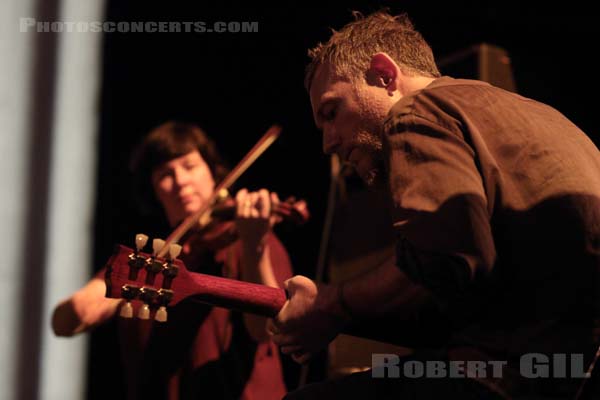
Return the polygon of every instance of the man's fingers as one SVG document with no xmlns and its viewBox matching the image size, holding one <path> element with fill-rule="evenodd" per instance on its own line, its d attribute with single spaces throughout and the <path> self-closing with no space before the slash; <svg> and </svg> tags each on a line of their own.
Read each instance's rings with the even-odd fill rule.
<svg viewBox="0 0 600 400">
<path fill-rule="evenodd" d="M 287 345 L 285 346 L 281 346 L 281 352 L 284 354 L 290 355 L 291 354 L 298 354 L 303 353 L 302 350 L 303 349 L 302 346 L 298 345 Z"/>
<path fill-rule="evenodd" d="M 303 353 L 301 354 L 292 354 L 291 357 L 293 360 L 300 364 L 304 364 L 308 362 L 312 357 L 312 353 Z"/>
<path fill-rule="evenodd" d="M 280 333 L 280 329 L 275 320 L 273 319 L 268 319 L 266 324 L 266 328 L 267 332 L 271 335 L 276 335 Z"/>
<path fill-rule="evenodd" d="M 293 346 L 297 345 L 299 341 L 298 341 L 296 337 L 288 334 L 276 334 L 272 336 L 272 338 L 273 342 L 279 346 Z"/>
<path fill-rule="evenodd" d="M 288 292 L 290 299 L 294 296 L 297 291 L 301 291 L 304 293 L 309 293 L 312 295 L 316 296 L 316 286 L 313 281 L 306 277 L 301 275 L 296 275 L 289 279 L 284 282 L 284 287 Z"/>
</svg>

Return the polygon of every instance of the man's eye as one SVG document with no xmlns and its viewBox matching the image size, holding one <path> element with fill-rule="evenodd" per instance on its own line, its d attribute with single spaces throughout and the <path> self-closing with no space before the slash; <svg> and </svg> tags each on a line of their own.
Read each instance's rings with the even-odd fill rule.
<svg viewBox="0 0 600 400">
<path fill-rule="evenodd" d="M 337 108 L 334 107 L 324 113 L 324 119 L 327 121 L 331 121 L 335 119 Z"/>
</svg>

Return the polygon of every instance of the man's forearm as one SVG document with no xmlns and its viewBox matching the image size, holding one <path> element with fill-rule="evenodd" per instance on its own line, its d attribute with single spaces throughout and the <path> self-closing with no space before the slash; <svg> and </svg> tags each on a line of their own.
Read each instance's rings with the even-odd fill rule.
<svg viewBox="0 0 600 400">
<path fill-rule="evenodd" d="M 344 333 L 409 346 L 428 344 L 433 345 L 441 341 L 447 328 L 438 303 L 427 289 L 412 282 L 395 264 L 395 260 L 391 258 L 381 265 L 353 279 L 327 289 L 331 309 L 333 314 L 346 321 Z"/>
<path fill-rule="evenodd" d="M 431 295 L 426 289 L 412 282 L 395 264 L 394 258 L 390 258 L 381 265 L 351 280 L 342 283 L 339 295 L 342 306 L 348 313 L 352 314 L 354 320 L 370 319 L 389 316 L 393 316 L 402 319 L 409 318 L 425 301 L 431 301 Z"/>
</svg>

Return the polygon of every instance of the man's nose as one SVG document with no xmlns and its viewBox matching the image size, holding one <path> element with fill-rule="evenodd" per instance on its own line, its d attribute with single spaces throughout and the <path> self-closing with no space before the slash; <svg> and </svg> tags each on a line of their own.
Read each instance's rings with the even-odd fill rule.
<svg viewBox="0 0 600 400">
<path fill-rule="evenodd" d="M 325 128 L 323 131 L 323 152 L 326 154 L 332 154 L 336 152 L 341 143 L 339 137 L 336 132 L 333 128 Z"/>
</svg>

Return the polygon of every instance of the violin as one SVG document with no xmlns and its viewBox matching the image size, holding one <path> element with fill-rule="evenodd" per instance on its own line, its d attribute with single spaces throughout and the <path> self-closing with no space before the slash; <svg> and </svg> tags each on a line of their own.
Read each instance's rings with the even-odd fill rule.
<svg viewBox="0 0 600 400">
<path fill-rule="evenodd" d="M 275 218 L 275 223 L 278 223 L 282 221 L 289 221 L 299 225 L 306 223 L 310 217 L 306 202 L 302 199 L 298 200 L 293 196 L 290 196 L 284 202 L 273 203 L 271 213 Z M 210 217 L 222 220 L 231 220 L 235 217 L 236 211 L 236 204 L 231 200 L 224 204 L 215 206 L 210 213 Z"/>
<path fill-rule="evenodd" d="M 143 305 L 137 314 L 137 318 L 148 319 L 153 314 L 156 321 L 164 323 L 167 319 L 167 307 L 175 305 L 180 301 L 189 297 L 210 305 L 224 307 L 271 317 L 277 314 L 287 299 L 286 290 L 247 282 L 190 272 L 178 257 L 183 247 L 176 243 L 192 230 L 207 242 L 210 224 L 223 230 L 228 225 L 234 227 L 233 218 L 236 214 L 233 201 L 219 201 L 225 192 L 236 180 L 279 136 L 281 128 L 274 124 L 230 173 L 219 183 L 209 201 L 196 213 L 187 217 L 165 240 L 154 239 L 152 244 L 153 254 L 143 253 L 148 238 L 145 234 L 136 235 L 135 250 L 118 244 L 114 255 L 109 260 L 105 269 L 106 297 L 124 299 L 125 303 L 121 309 L 120 316 L 126 318 L 133 318 L 132 301 L 141 301 Z M 305 202 L 291 198 L 272 206 L 273 222 L 287 220 L 305 222 L 309 215 Z M 220 246 L 225 238 L 213 231 L 213 238 L 221 238 Z M 199 234 L 204 230 L 204 236 Z"/>
<path fill-rule="evenodd" d="M 187 234 L 182 237 L 182 242 L 191 241 L 193 248 L 201 248 L 215 251 L 230 245 L 238 239 L 238 235 L 234 221 L 236 214 L 236 202 L 230 197 L 222 195 L 218 204 L 200 217 L 197 226 L 191 229 Z M 285 201 L 272 204 L 271 215 L 272 215 L 271 222 L 274 225 L 283 222 L 290 222 L 296 225 L 303 225 L 310 219 L 310 213 L 306 203 L 303 199 L 297 200 L 294 196 L 290 196 Z"/>
</svg>

